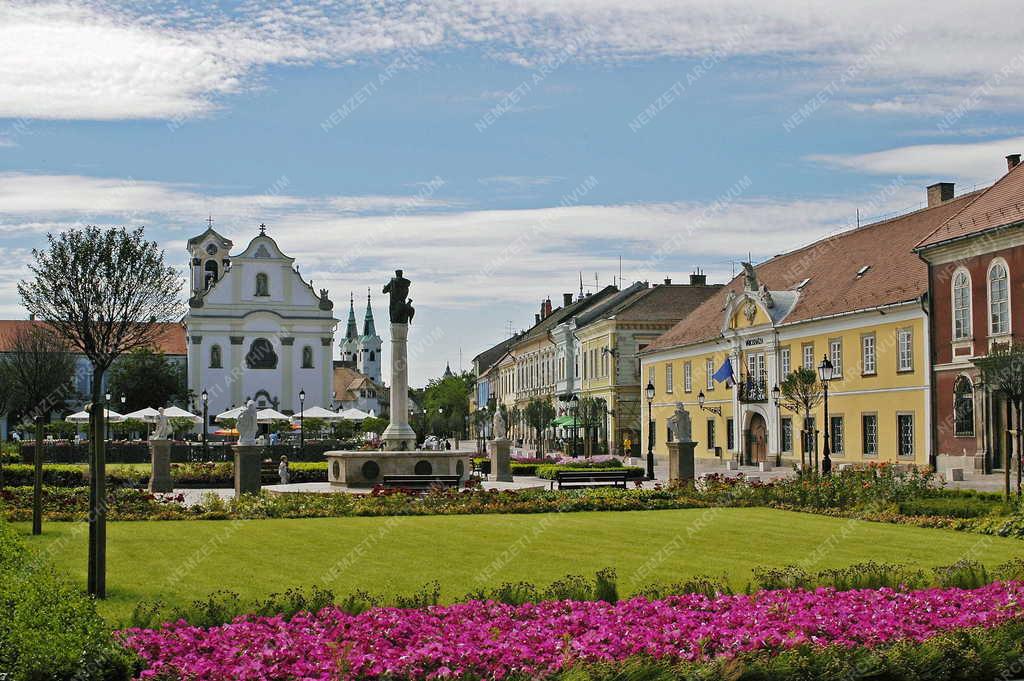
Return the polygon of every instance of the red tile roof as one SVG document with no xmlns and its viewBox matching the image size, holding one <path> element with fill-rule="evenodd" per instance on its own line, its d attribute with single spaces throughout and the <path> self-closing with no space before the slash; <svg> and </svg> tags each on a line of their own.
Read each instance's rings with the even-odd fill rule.
<svg viewBox="0 0 1024 681">
<path fill-rule="evenodd" d="M 919 249 L 925 248 L 949 241 L 966 237 L 992 229 L 1024 221 L 1024 164 L 1019 164 L 992 185 L 977 195 L 975 200 L 945 221 L 917 245 Z"/>
<path fill-rule="evenodd" d="M 167 355 L 187 355 L 185 327 L 179 323 L 163 323 L 160 334 L 155 344 L 155 348 Z M 0 320 L 0 352 L 10 351 L 9 342 L 15 332 L 22 328 L 28 327 L 32 325 L 43 325 L 45 322 L 28 320 Z"/>
<path fill-rule="evenodd" d="M 927 291 L 927 266 L 913 251 L 914 246 L 925 236 L 976 198 L 978 194 L 972 192 L 934 207 L 920 210 L 834 235 L 794 251 L 771 258 L 755 267 L 759 283 L 774 291 L 796 290 L 799 284 L 806 279 L 793 308 L 781 323 L 796 322 L 913 300 Z M 728 291 L 742 292 L 745 277 L 741 274 L 649 346 L 648 351 L 687 345 L 715 339 L 721 335 L 722 316 Z M 863 266 L 871 266 L 861 277 L 856 275 Z"/>
</svg>

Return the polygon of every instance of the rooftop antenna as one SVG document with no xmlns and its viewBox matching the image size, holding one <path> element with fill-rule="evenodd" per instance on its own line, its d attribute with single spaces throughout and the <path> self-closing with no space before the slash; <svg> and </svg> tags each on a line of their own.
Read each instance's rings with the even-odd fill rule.
<svg viewBox="0 0 1024 681">
<path fill-rule="evenodd" d="M 582 275 L 582 271 L 580 271 L 579 276 L 579 296 L 582 300 L 583 296 L 583 292 L 584 288 Z"/>
<path fill-rule="evenodd" d="M 623 285 L 622 284 L 622 258 L 620 254 L 618 259 L 619 261 L 619 269 L 618 278 L 619 286 Z"/>
<path fill-rule="evenodd" d="M 858 229 L 860 226 L 859 207 L 856 210 L 856 225 Z"/>
</svg>

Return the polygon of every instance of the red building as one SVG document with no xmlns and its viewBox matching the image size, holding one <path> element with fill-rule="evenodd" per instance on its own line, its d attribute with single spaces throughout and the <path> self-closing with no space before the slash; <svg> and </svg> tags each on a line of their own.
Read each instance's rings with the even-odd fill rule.
<svg viewBox="0 0 1024 681">
<path fill-rule="evenodd" d="M 1018 153 L 1007 157 L 1008 172 L 989 188 L 953 200 L 953 184 L 942 183 L 929 187 L 929 203 L 967 199 L 964 205 L 918 245 L 917 252 L 929 265 L 929 280 L 934 452 L 939 470 L 954 465 L 986 471 L 1002 469 L 1013 445 L 1009 430 L 1015 428 L 1010 405 L 979 382 L 979 373 L 972 360 L 986 355 L 994 344 L 1024 337 L 1024 170 Z"/>
</svg>

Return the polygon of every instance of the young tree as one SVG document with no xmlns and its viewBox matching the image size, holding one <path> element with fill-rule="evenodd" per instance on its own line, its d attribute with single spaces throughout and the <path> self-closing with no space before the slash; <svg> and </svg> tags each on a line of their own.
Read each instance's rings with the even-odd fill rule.
<svg viewBox="0 0 1024 681">
<path fill-rule="evenodd" d="M 535 398 L 528 403 L 524 411 L 525 419 L 528 425 L 535 430 L 537 441 L 537 457 L 543 456 L 543 437 L 544 431 L 555 417 L 556 413 L 554 406 L 547 400 L 539 398 Z"/>
<path fill-rule="evenodd" d="M 88 592 L 105 598 L 106 534 L 106 511 L 103 376 L 118 357 L 136 348 L 154 345 L 161 332 L 160 323 L 177 321 L 183 310 L 180 294 L 182 281 L 175 269 L 164 264 L 164 254 L 155 242 L 146 241 L 142 227 L 131 231 L 121 228 L 103 229 L 89 226 L 48 235 L 48 249 L 33 249 L 34 261 L 28 265 L 35 278 L 18 283 L 18 291 L 25 307 L 38 318 L 47 322 L 72 348 L 85 355 L 92 365 L 90 420 L 91 439 Z"/>
<path fill-rule="evenodd" d="M 125 408 L 129 412 L 148 407 L 156 408 L 176 403 L 187 404 L 188 398 L 188 390 L 184 367 L 176 362 L 169 361 L 161 351 L 155 351 L 149 347 L 138 347 L 119 358 L 110 368 L 109 389 L 112 395 L 124 395 L 126 399 Z"/>
<path fill-rule="evenodd" d="M 781 392 L 780 403 L 782 407 L 802 417 L 803 421 L 804 443 L 808 443 L 813 436 L 808 430 L 808 424 L 811 412 L 822 400 L 823 392 L 815 370 L 804 367 L 799 367 L 793 371 L 785 378 L 780 387 Z M 805 461 L 804 450 L 806 446 L 801 446 L 801 469 L 811 464 L 810 460 Z M 818 459 L 814 453 L 814 471 L 818 470 Z M 808 451 L 808 457 L 813 455 Z"/>
<path fill-rule="evenodd" d="M 0 373 L 5 377 L 9 411 L 21 415 L 22 420 L 34 422 L 35 440 L 33 451 L 34 474 L 33 479 L 33 513 L 32 534 L 42 534 L 42 472 L 44 427 L 51 412 L 63 408 L 66 399 L 74 393 L 72 381 L 75 363 L 64 342 L 50 326 L 40 323 L 17 328 L 6 340 L 8 351 L 0 356 Z"/>
<path fill-rule="evenodd" d="M 1022 428 L 1024 421 L 1022 414 L 1024 407 L 1024 343 L 1015 340 L 1010 343 L 994 344 L 986 357 L 974 360 L 974 364 L 980 368 L 982 383 L 988 386 L 991 391 L 1001 395 L 1013 406 L 1017 416 L 1016 440 L 1018 457 L 1016 486 L 1018 499 L 1022 493 Z M 1005 497 L 1009 501 L 1011 486 L 1011 464 L 1012 454 L 1008 452 L 1004 470 Z"/>
</svg>

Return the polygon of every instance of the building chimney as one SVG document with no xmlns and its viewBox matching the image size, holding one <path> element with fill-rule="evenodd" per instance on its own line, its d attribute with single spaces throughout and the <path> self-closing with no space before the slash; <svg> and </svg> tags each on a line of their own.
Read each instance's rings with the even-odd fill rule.
<svg viewBox="0 0 1024 681">
<path fill-rule="evenodd" d="M 552 302 L 549 296 L 544 303 L 545 313 L 545 317 L 550 315 L 553 311 Z"/>
<path fill-rule="evenodd" d="M 698 269 L 696 272 L 690 274 L 689 282 L 691 286 L 702 286 L 706 285 L 706 275 Z"/>
<path fill-rule="evenodd" d="M 664 284 L 667 285 L 671 285 L 672 283 L 672 282 L 671 278 L 666 277 L 664 280 Z"/>
<path fill-rule="evenodd" d="M 1021 160 L 1021 154 L 1011 154 L 1006 156 L 1007 166 L 1007 170 L 1009 171 L 1013 170 L 1016 166 L 1020 164 Z"/>
<path fill-rule="evenodd" d="M 539 323 L 541 320 L 540 314 L 535 314 L 535 324 L 539 324 Z"/>
<path fill-rule="evenodd" d="M 927 187 L 927 206 L 930 208 L 941 204 L 954 198 L 954 183 L 946 182 L 939 182 Z"/>
<path fill-rule="evenodd" d="M 571 305 L 573 301 L 573 293 L 563 293 L 563 307 L 567 307 Z"/>
<path fill-rule="evenodd" d="M 31 321 L 35 321 L 36 317 L 35 313 L 30 313 L 29 320 Z"/>
</svg>

